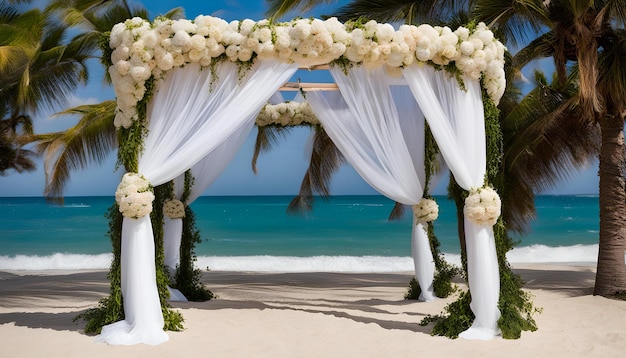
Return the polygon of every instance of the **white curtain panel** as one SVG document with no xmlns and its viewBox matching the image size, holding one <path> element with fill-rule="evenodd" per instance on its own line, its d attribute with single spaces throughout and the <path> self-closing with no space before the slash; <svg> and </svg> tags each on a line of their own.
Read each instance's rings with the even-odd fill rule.
<svg viewBox="0 0 626 358">
<path fill-rule="evenodd" d="M 403 73 L 428 122 L 434 137 L 445 160 L 457 183 L 465 190 L 483 187 L 486 169 L 486 149 L 484 117 L 480 84 L 477 80 L 463 78 L 465 90 L 461 89 L 456 79 L 444 71 L 437 71 L 429 66 L 414 64 L 404 68 Z M 478 225 L 465 217 L 465 228 L 469 286 L 472 297 L 471 308 L 476 317 L 470 329 L 462 333 L 460 337 L 468 339 L 490 339 L 500 334 L 497 324 L 500 314 L 498 306 L 500 283 L 493 228 L 487 225 Z"/>
<path fill-rule="evenodd" d="M 191 168 L 191 172 L 194 179 L 194 184 L 190 189 L 190 194 L 185 204 L 189 205 L 195 201 L 221 174 L 226 168 L 243 145 L 248 137 L 249 131 L 247 127 L 241 127 L 234 132 L 231 136 L 200 161 Z M 164 262 L 173 275 L 177 266 L 180 262 L 180 248 L 182 236 L 182 219 L 171 219 L 165 215 L 164 220 Z M 184 188 L 184 173 L 174 179 L 174 185 L 175 197 L 181 199 Z M 177 289 L 169 288 L 170 294 L 170 301 L 187 301 L 186 297 Z M 275 92 L 268 101 L 269 103 L 276 104 L 284 102 L 284 98 L 280 92 Z"/>
<path fill-rule="evenodd" d="M 382 194 L 395 201 L 408 205 L 418 204 L 423 195 L 424 169 L 424 131 L 423 116 L 411 94 L 407 86 L 390 85 L 391 81 L 382 68 L 369 70 L 361 67 L 352 67 L 346 76 L 341 69 L 332 67 L 331 73 L 340 91 L 311 91 L 306 94 L 307 100 L 326 131 L 346 159 L 365 181 Z M 434 271 L 434 262 L 427 235 L 422 225 L 413 224 L 413 252 L 416 265 L 416 277 L 422 290 L 422 300 L 435 300 L 432 286 Z"/>
<path fill-rule="evenodd" d="M 191 64 L 170 71 L 164 81 L 158 84 L 158 88 L 148 108 L 149 130 L 144 142 L 144 149 L 139 158 L 139 171 L 154 187 L 165 183 L 182 174 L 201 160 L 242 127 L 252 128 L 257 114 L 273 93 L 294 74 L 298 66 L 294 64 L 285 64 L 270 59 L 256 62 L 243 79 L 239 79 L 240 74 L 236 65 L 227 61 L 219 63 L 216 67 L 217 77 L 213 77 L 210 69 L 201 70 L 197 64 Z M 169 339 L 163 328 L 163 321 L 156 284 L 153 235 L 149 217 L 138 219 L 123 218 L 121 269 L 122 291 L 126 319 L 104 327 L 97 339 L 112 344 L 135 344 L 142 343 L 156 345 Z"/>
<path fill-rule="evenodd" d="M 195 201 L 223 172 L 246 141 L 250 131 L 248 126 L 243 126 L 238 129 L 203 159 L 191 168 L 191 173 L 194 178 L 194 184 L 190 189 L 190 194 L 185 204 L 189 205 Z M 179 218 L 172 219 L 166 216 L 164 218 L 164 256 L 165 264 L 173 275 L 177 266 L 180 262 L 180 250 L 183 220 Z M 184 180 L 185 174 L 183 173 L 174 180 L 174 189 L 176 198 L 181 198 L 184 190 Z M 170 301 L 186 301 L 185 296 L 177 290 L 170 288 Z"/>
</svg>

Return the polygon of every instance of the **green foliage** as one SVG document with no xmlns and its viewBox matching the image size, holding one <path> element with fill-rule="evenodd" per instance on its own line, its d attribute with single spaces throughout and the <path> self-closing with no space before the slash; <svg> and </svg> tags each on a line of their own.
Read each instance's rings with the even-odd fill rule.
<svg viewBox="0 0 626 358">
<path fill-rule="evenodd" d="M 407 293 L 405 293 L 404 298 L 406 300 L 418 300 L 421 293 L 421 289 L 417 280 L 413 277 L 409 283 L 409 285 Z"/>
<path fill-rule="evenodd" d="M 99 45 L 102 52 L 102 56 L 100 57 L 100 61 L 103 66 L 105 74 L 105 79 L 110 83 L 110 76 L 107 69 L 112 65 L 111 57 L 113 50 L 110 46 L 110 31 L 102 33 L 99 39 Z"/>
<path fill-rule="evenodd" d="M 502 337 L 508 339 L 516 339 L 520 337 L 522 331 L 535 331 L 537 327 L 532 315 L 541 311 L 532 304 L 530 294 L 523 291 L 521 278 L 513 273 L 506 259 L 506 253 L 514 247 L 515 243 L 508 235 L 504 221 L 501 216 L 493 228 L 500 275 L 500 290 L 498 307 L 501 313 L 498 325 L 502 332 Z M 500 127 L 499 111 L 483 90 L 483 98 L 485 113 L 485 126 L 487 162 L 485 184 L 491 183 L 503 198 L 506 189 L 502 159 L 503 148 L 502 133 Z M 456 301 L 447 306 L 442 314 L 433 317 L 429 316 L 422 321 L 424 325 L 435 322 L 432 334 L 455 338 L 463 331 L 470 327 L 474 316 L 470 309 L 471 297 L 469 293 L 463 292 Z M 464 200 L 469 193 L 458 186 L 451 176 L 448 192 L 450 198 L 454 199 L 457 209 L 457 217 L 462 229 Z M 464 234 L 460 228 L 459 232 L 462 244 L 462 262 L 464 271 L 467 272 Z"/>
<path fill-rule="evenodd" d="M 195 245 L 202 242 L 200 233 L 195 224 L 195 215 L 193 211 L 189 206 L 185 205 L 185 216 L 183 220 L 182 234 L 180 248 L 180 262 L 176 270 L 173 281 L 170 283 L 171 287 L 178 289 L 189 301 L 206 301 L 217 297 L 201 283 L 201 279 L 202 271 L 195 268 L 194 264 L 197 258 L 194 252 Z M 185 172 L 183 192 L 181 198 L 181 202 L 187 202 L 191 192 L 195 180 L 190 170 Z M 173 181 L 168 184 L 169 190 L 170 198 L 174 198 L 173 185 Z"/>
<path fill-rule="evenodd" d="M 460 273 L 459 269 L 445 261 L 443 254 L 439 249 L 440 243 L 435 235 L 433 222 L 429 222 L 427 226 L 427 232 L 431 249 L 435 263 L 436 272 L 433 281 L 433 288 L 434 292 L 437 297 L 444 298 L 455 292 L 457 288 L 451 281 L 453 277 Z M 438 171 L 437 153 L 439 153 L 439 149 L 427 123 L 425 123 L 425 156 L 424 160 L 425 172 L 424 197 L 429 198 L 427 190 L 429 186 L 431 176 Z M 419 299 L 421 290 L 414 277 L 410 282 L 408 291 L 405 295 L 405 299 Z"/>
<path fill-rule="evenodd" d="M 432 222 L 429 222 L 427 230 L 435 264 L 435 268 L 436 270 L 433 281 L 433 286 L 434 294 L 440 298 L 444 298 L 457 291 L 457 286 L 452 283 L 452 279 L 462 271 L 457 267 L 448 263 L 439 249 L 440 244 L 434 233 L 434 226 Z M 409 284 L 408 290 L 404 297 L 406 299 L 418 300 L 421 293 L 421 289 L 415 278 L 412 278 Z"/>
<path fill-rule="evenodd" d="M 462 271 L 459 268 L 447 262 L 439 248 L 440 244 L 434 232 L 434 224 L 429 221 L 427 231 L 435 265 L 436 271 L 433 282 L 433 289 L 436 296 L 442 298 L 448 297 L 452 293 L 456 292 L 457 286 L 452 283 L 452 279 Z"/>
<path fill-rule="evenodd" d="M 502 193 L 504 183 L 503 166 L 502 160 L 504 151 L 503 146 L 503 136 L 499 120 L 500 112 L 483 88 L 483 100 L 485 123 L 486 153 L 487 162 L 486 163 L 486 180 L 493 185 L 499 193 Z"/>
<path fill-rule="evenodd" d="M 471 294 L 467 291 L 462 291 L 457 300 L 447 305 L 444 309 L 444 313 L 435 316 L 429 315 L 424 318 L 420 323 L 421 326 L 425 326 L 431 323 L 434 323 L 433 330 L 431 331 L 431 335 L 445 336 L 449 338 L 457 338 L 460 333 L 468 329 L 471 325 L 475 317 L 470 308 L 471 298 Z"/>
<path fill-rule="evenodd" d="M 122 165 L 128 172 L 138 172 L 138 162 L 139 154 L 144 150 L 143 143 L 144 139 L 148 132 L 146 114 L 147 116 L 147 105 L 151 100 L 154 93 L 155 81 L 154 77 L 150 77 L 145 83 L 146 91 L 144 97 L 138 102 L 136 107 L 138 119 L 134 121 L 129 128 L 118 127 L 118 141 L 119 145 L 118 154 L 118 166 Z"/>
<path fill-rule="evenodd" d="M 121 234 L 123 217 L 119 210 L 117 203 L 114 203 L 109 209 L 105 216 L 109 219 L 109 229 L 108 234 L 112 243 L 114 257 L 107 277 L 110 281 L 110 295 L 100 300 L 98 306 L 87 310 L 76 317 L 73 321 L 82 320 L 86 321 L 85 333 L 100 333 L 102 327 L 107 325 L 124 319 L 124 310 L 122 301 L 121 286 L 121 267 L 120 263 L 121 253 Z"/>
<path fill-rule="evenodd" d="M 147 113 L 148 103 L 150 103 L 152 99 L 156 85 L 156 81 L 153 75 L 150 78 L 146 80 L 144 85 L 146 89 L 143 97 L 137 104 L 136 108 L 138 116 L 138 121 L 142 123 L 143 126 L 147 126 Z M 147 135 L 147 127 L 145 130 Z"/>
<path fill-rule="evenodd" d="M 428 195 L 427 191 L 430 185 L 430 180 L 433 174 L 439 171 L 439 164 L 437 160 L 437 156 L 440 151 L 437 144 L 435 139 L 426 120 L 424 120 L 424 128 L 425 132 L 424 141 L 424 165 L 425 173 L 424 192 L 425 190 L 424 196 Z"/>
<path fill-rule="evenodd" d="M 502 337 L 506 339 L 519 339 L 522 331 L 536 331 L 538 328 L 535 321 L 532 316 L 537 313 L 541 313 L 541 309 L 535 307 L 532 302 L 530 293 L 522 290 L 523 283 L 520 276 L 513 273 L 505 255 L 509 251 L 515 246 L 515 242 L 508 236 L 505 226 L 501 217 L 494 227 L 494 235 L 496 239 L 496 250 L 498 257 L 500 280 L 500 293 L 498 307 L 501 313 L 498 325 L 502 332 Z"/>
<path fill-rule="evenodd" d="M 537 326 L 532 316 L 541 311 L 532 304 L 530 294 L 522 290 L 523 284 L 521 278 L 513 273 L 505 255 L 518 243 L 513 241 L 509 235 L 505 224 L 501 216 L 493 228 L 500 275 L 500 286 L 499 307 L 501 314 L 498 325 L 502 332 L 502 337 L 506 339 L 518 339 L 523 331 L 537 331 Z M 483 99 L 485 111 L 485 123 L 487 142 L 487 172 L 488 180 L 500 194 L 502 198 L 506 197 L 505 193 L 507 189 L 504 166 L 502 162 L 503 144 L 502 133 L 500 128 L 499 111 L 483 91 Z M 503 207 L 507 204 L 503 201 Z"/>
<path fill-rule="evenodd" d="M 168 291 L 169 279 L 168 272 L 164 262 L 164 254 L 163 239 L 164 235 L 163 228 L 163 202 L 168 199 L 171 192 L 170 187 L 166 184 L 154 188 L 155 198 L 153 202 L 153 210 L 151 214 L 151 218 L 153 230 L 155 246 L 155 256 L 156 274 L 157 288 L 159 295 L 164 321 L 164 330 L 179 331 L 183 329 L 182 324 L 184 320 L 180 312 L 173 310 L 166 301 L 169 299 L 169 289 Z"/>
<path fill-rule="evenodd" d="M 195 245 L 201 242 L 200 233 L 195 224 L 195 215 L 190 207 L 186 205 L 185 210 L 185 216 L 183 219 L 183 231 L 181 240 L 180 255 L 180 264 L 177 268 L 175 275 L 175 282 L 172 286 L 182 292 L 189 301 L 207 301 L 215 298 L 214 294 L 204 286 L 200 279 L 202 274 L 201 270 L 194 267 L 194 264 L 197 258 L 194 252 Z"/>
<path fill-rule="evenodd" d="M 127 172 L 138 172 L 138 156 L 143 146 L 143 141 L 145 129 L 141 121 L 134 121 L 129 128 L 120 127 L 118 130 L 118 141 L 119 145 L 118 152 L 118 166 L 123 166 Z"/>
</svg>

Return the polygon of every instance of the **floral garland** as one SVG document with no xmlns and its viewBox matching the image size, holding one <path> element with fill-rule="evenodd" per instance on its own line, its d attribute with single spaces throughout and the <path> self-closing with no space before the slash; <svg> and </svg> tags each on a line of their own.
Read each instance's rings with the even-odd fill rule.
<svg viewBox="0 0 626 358">
<path fill-rule="evenodd" d="M 163 78 L 166 72 L 189 63 L 199 63 L 202 68 L 208 67 L 217 60 L 225 59 L 240 63 L 249 63 L 256 58 L 296 63 L 306 67 L 338 61 L 361 65 L 371 68 L 382 66 L 396 71 L 415 62 L 441 66 L 454 65 L 459 72 L 475 79 L 482 79 L 488 94 L 497 104 L 505 89 L 504 58 L 505 46 L 496 39 L 484 23 L 467 27 L 460 27 L 454 31 L 447 27 L 424 25 L 402 25 L 396 30 L 389 24 L 381 24 L 371 20 L 364 24 L 353 22 L 343 24 L 335 18 L 323 19 L 299 19 L 283 23 L 273 23 L 266 19 L 257 22 L 249 20 L 227 22 L 220 18 L 200 15 L 193 20 L 175 20 L 159 17 L 152 23 L 137 17 L 115 25 L 110 34 L 109 45 L 112 50 L 109 71 L 117 99 L 115 126 L 129 128 L 133 122 L 139 119 L 136 106 L 146 93 L 146 81 L 152 77 L 157 80 Z"/>
<path fill-rule="evenodd" d="M 185 207 L 183 202 L 177 199 L 169 199 L 164 202 L 163 207 L 163 213 L 171 219 L 180 219 L 185 217 Z"/>
<path fill-rule="evenodd" d="M 416 222 L 423 224 L 436 220 L 438 217 L 439 209 L 438 205 L 435 200 L 426 198 L 422 198 L 419 203 L 413 206 L 413 211 L 414 217 Z"/>
<path fill-rule="evenodd" d="M 116 201 L 119 207 L 119 211 L 126 217 L 136 219 L 146 216 L 152 212 L 152 203 L 155 197 L 153 191 L 153 189 L 149 182 L 141 175 L 136 173 L 126 173 L 118 186 L 115 195 Z"/>
<path fill-rule="evenodd" d="M 256 124 L 259 126 L 264 126 L 274 124 L 285 126 L 293 126 L 300 125 L 304 123 L 315 125 L 319 124 L 320 122 L 311 109 L 309 103 L 305 101 L 303 102 L 289 101 L 277 104 L 266 104 L 256 118 Z"/>
<path fill-rule="evenodd" d="M 479 225 L 488 225 L 493 226 L 497 221 L 501 213 L 501 199 L 495 190 L 490 187 L 482 187 L 484 188 L 472 189 L 469 195 L 465 200 L 464 211 L 465 216 Z"/>
</svg>

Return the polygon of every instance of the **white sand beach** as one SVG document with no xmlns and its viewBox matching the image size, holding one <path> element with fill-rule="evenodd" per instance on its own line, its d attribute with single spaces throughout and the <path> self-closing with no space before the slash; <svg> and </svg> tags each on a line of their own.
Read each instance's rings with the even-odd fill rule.
<svg viewBox="0 0 626 358">
<path fill-rule="evenodd" d="M 622 357 L 626 349 L 626 302 L 593 296 L 594 266 L 571 265 L 519 265 L 514 268 L 527 283 L 525 287 L 534 295 L 534 303 L 544 311 L 535 317 L 540 330 L 533 332 L 524 332 L 519 340 L 496 339 L 489 341 L 472 341 L 430 336 L 430 326 L 422 327 L 417 324 L 426 314 L 438 314 L 451 298 L 428 303 L 403 300 L 411 274 L 278 273 L 204 272 L 203 280 L 219 299 L 201 303 L 172 303 L 184 316 L 186 329 L 182 332 L 169 332 L 169 341 L 158 346 L 114 346 L 95 342 L 93 336 L 84 335 L 84 322 L 73 322 L 73 318 L 85 309 L 95 306 L 99 299 L 108 293 L 109 285 L 105 271 L 71 272 L 0 272 L 0 357 L 118 357 L 385 357 L 601 357 Z"/>
</svg>

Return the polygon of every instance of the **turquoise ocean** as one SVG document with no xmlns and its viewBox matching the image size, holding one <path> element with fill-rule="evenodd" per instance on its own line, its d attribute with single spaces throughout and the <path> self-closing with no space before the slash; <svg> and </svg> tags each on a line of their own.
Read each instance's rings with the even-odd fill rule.
<svg viewBox="0 0 626 358">
<path fill-rule="evenodd" d="M 313 212 L 304 216 L 296 216 L 285 213 L 292 196 L 202 196 L 192 204 L 203 241 L 196 247 L 197 267 L 215 270 L 286 272 L 330 271 L 335 272 L 385 272 L 412 271 L 411 248 L 411 218 L 409 209 L 405 218 L 399 221 L 386 220 L 395 203 L 382 196 L 337 196 L 315 200 Z M 110 241 L 107 235 L 108 224 L 104 214 L 114 201 L 114 197 L 67 197 L 64 206 L 50 205 L 41 197 L 4 197 L 0 202 L 0 270 L 108 269 L 112 258 Z M 599 229 L 598 196 L 540 196 L 536 199 L 537 217 L 527 235 L 513 235 L 520 243 L 508 256 L 511 263 L 574 262 L 594 263 L 597 258 Z M 441 211 L 434 229 L 448 261 L 459 263 L 459 248 L 454 204 L 444 196 L 436 196 Z"/>
</svg>

